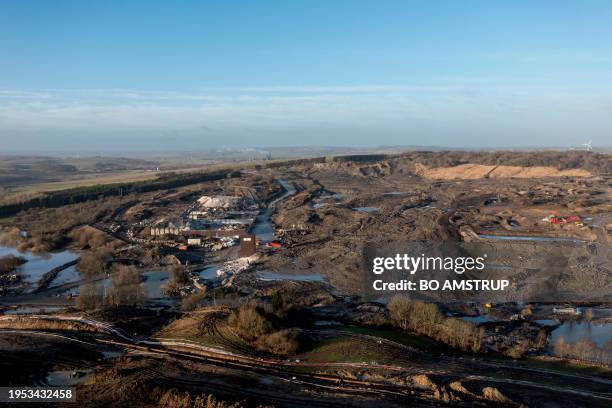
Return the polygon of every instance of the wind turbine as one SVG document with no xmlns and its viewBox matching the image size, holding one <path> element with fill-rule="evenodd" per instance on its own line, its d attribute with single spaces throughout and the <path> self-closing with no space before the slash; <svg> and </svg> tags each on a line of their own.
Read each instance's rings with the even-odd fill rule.
<svg viewBox="0 0 612 408">
<path fill-rule="evenodd" d="M 582 145 L 585 147 L 585 151 L 589 151 L 588 152 L 592 151 L 592 141 L 590 140 Z"/>
</svg>

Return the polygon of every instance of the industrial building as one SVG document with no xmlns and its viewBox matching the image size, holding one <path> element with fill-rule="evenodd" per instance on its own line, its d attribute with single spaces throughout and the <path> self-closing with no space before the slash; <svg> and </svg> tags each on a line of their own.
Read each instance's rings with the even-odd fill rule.
<svg viewBox="0 0 612 408">
<path fill-rule="evenodd" d="M 201 246 L 217 250 L 240 243 L 239 255 L 247 257 L 255 253 L 256 249 L 256 235 L 247 232 L 255 221 L 260 209 L 256 201 L 248 197 L 218 195 L 216 196 L 202 196 L 187 210 L 179 218 L 168 220 L 162 220 L 158 223 L 150 227 L 150 236 L 155 237 L 170 235 L 184 237 L 188 246 L 197 247 Z"/>
</svg>

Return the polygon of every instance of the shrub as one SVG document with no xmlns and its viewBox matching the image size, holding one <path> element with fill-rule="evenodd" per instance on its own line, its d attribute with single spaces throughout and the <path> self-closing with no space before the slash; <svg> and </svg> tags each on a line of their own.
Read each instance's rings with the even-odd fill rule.
<svg viewBox="0 0 612 408">
<path fill-rule="evenodd" d="M 430 336 L 434 336 L 437 332 L 440 324 L 444 320 L 444 316 L 440 313 L 438 308 L 435 304 L 418 301 L 412 301 L 405 297 L 399 296 L 393 296 L 389 302 L 388 307 L 392 320 L 401 328 L 405 330 L 412 330 Z"/>
<path fill-rule="evenodd" d="M 182 303 L 181 306 L 182 310 L 186 311 L 190 311 L 194 310 L 198 307 L 204 306 L 206 299 L 206 294 L 207 294 L 205 289 L 200 289 L 195 292 L 190 294 L 182 299 Z"/>
<path fill-rule="evenodd" d="M 74 243 L 78 247 L 82 249 L 89 248 L 96 249 L 104 246 L 109 242 L 109 238 L 107 234 L 92 227 L 86 226 L 83 227 L 75 228 L 67 235 Z"/>
<path fill-rule="evenodd" d="M 523 343 L 519 343 L 519 344 L 514 345 L 504 350 L 503 354 L 511 358 L 515 359 L 519 359 L 524 357 L 527 353 L 528 349 L 528 345 Z"/>
<path fill-rule="evenodd" d="M 398 327 L 404 330 L 408 330 L 410 327 L 410 323 L 411 301 L 407 298 L 400 296 L 393 296 L 390 300 L 387 306 L 392 320 Z"/>
<path fill-rule="evenodd" d="M 262 351 L 266 351 L 274 354 L 284 356 L 296 353 L 299 348 L 298 335 L 295 330 L 288 329 L 275 332 L 268 335 L 264 335 L 258 338 L 256 342 L 257 348 Z"/>
<path fill-rule="evenodd" d="M 111 255 L 112 251 L 110 248 L 104 247 L 96 250 L 84 252 L 81 256 L 75 268 L 81 273 L 87 276 L 92 276 L 102 274 L 107 272 L 107 258 Z"/>
<path fill-rule="evenodd" d="M 13 255 L 8 255 L 0 258 L 0 274 L 8 273 L 14 270 L 21 265 L 26 262 L 26 259 L 22 257 L 17 257 Z"/>
<path fill-rule="evenodd" d="M 5 246 L 16 247 L 19 243 L 21 239 L 21 232 L 19 228 L 13 227 L 9 227 L 11 228 L 6 228 L 0 231 L 0 246 Z"/>
<path fill-rule="evenodd" d="M 76 307 L 81 310 L 95 310 L 103 307 L 104 303 L 104 288 L 102 283 L 96 282 L 97 283 L 84 284 L 79 287 L 79 295 L 76 300 Z"/>
<path fill-rule="evenodd" d="M 566 343 L 562 335 L 557 340 L 554 345 L 554 351 L 559 357 L 594 362 L 602 364 L 610 364 L 612 361 L 612 354 L 610 350 L 610 345 L 607 343 L 602 349 L 592 340 L 586 337 L 581 338 L 575 344 Z"/>
<path fill-rule="evenodd" d="M 235 313 L 230 316 L 229 323 L 238 333 L 243 338 L 249 341 L 253 341 L 263 335 L 270 333 L 273 328 L 271 322 L 257 310 L 257 308 L 253 306 L 246 306 L 241 308 Z"/>
<path fill-rule="evenodd" d="M 164 390 L 159 388 L 155 388 L 149 397 L 155 401 L 157 406 L 172 408 L 242 408 L 246 406 L 239 402 L 233 403 L 219 400 L 211 394 L 210 395 L 202 394 L 192 395 L 188 392 L 180 392 L 176 389 Z"/>
</svg>

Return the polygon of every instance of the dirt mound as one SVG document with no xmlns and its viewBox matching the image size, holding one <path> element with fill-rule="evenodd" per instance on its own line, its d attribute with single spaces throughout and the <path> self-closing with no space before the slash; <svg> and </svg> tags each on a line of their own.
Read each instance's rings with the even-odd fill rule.
<svg viewBox="0 0 612 408">
<path fill-rule="evenodd" d="M 54 330 L 73 331 L 94 332 L 98 332 L 102 331 L 100 327 L 84 323 L 77 320 L 59 320 L 51 318 L 37 318 L 34 316 L 3 315 L 0 319 L 0 328 L 5 329 L 28 330 Z"/>
<path fill-rule="evenodd" d="M 463 164 L 452 167 L 439 167 L 429 168 L 422 165 L 416 165 L 416 172 L 421 176 L 432 179 L 442 179 L 446 180 L 455 179 L 507 178 L 529 178 L 552 177 L 561 177 L 565 176 L 574 177 L 592 177 L 591 173 L 582 169 L 577 169 L 559 170 L 553 167 L 536 166 L 530 167 L 495 165 L 469 164 Z"/>
<path fill-rule="evenodd" d="M 425 389 L 435 389 L 438 387 L 437 386 L 428 376 L 424 374 L 419 374 L 421 375 L 415 375 L 410 378 L 414 384 L 420 388 Z"/>
<path fill-rule="evenodd" d="M 513 403 L 513 401 L 508 398 L 501 393 L 497 388 L 491 387 L 485 387 L 482 391 L 482 396 L 486 399 L 492 401 L 508 404 L 509 403 Z"/>
<path fill-rule="evenodd" d="M 453 391 L 455 391 L 464 394 L 464 395 L 473 396 L 473 392 L 472 394 L 468 389 L 466 389 L 460 381 L 454 381 L 449 384 L 449 388 Z"/>
</svg>

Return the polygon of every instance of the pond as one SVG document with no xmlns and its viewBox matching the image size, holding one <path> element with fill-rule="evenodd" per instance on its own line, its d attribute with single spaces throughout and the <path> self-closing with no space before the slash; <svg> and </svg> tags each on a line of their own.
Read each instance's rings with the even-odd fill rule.
<svg viewBox="0 0 612 408">
<path fill-rule="evenodd" d="M 560 337 L 563 337 L 566 343 L 574 344 L 580 339 L 585 337 L 595 342 L 600 347 L 604 347 L 605 343 L 612 340 L 612 324 L 591 322 L 591 323 L 584 321 L 580 322 L 570 321 L 566 321 L 557 328 L 552 331 L 550 341 L 550 343 L 553 347 L 555 343 Z"/>
<path fill-rule="evenodd" d="M 147 291 L 147 295 L 149 299 L 157 299 L 164 298 L 163 288 L 167 283 L 169 276 L 169 271 L 151 271 L 140 274 L 145 279 L 144 284 Z"/>
<path fill-rule="evenodd" d="M 73 251 L 68 250 L 50 253 L 42 255 L 35 255 L 30 252 L 21 253 L 16 248 L 6 247 L 0 247 L 0 257 L 11 255 L 27 259 L 26 263 L 21 265 L 19 269 L 23 277 L 23 281 L 31 285 L 35 285 L 45 273 L 52 269 L 72 261 L 78 258 L 79 254 Z M 68 279 L 77 272 L 73 269 L 73 272 L 68 272 L 63 279 Z"/>
<path fill-rule="evenodd" d="M 77 270 L 75 266 L 71 266 L 59 272 L 55 279 L 54 278 L 49 287 L 61 286 L 61 285 L 77 281 L 81 277 Z"/>
<path fill-rule="evenodd" d="M 166 298 L 166 296 L 163 291 L 164 287 L 169 279 L 169 271 L 148 271 L 146 272 L 142 272 L 141 275 L 146 292 L 147 298 L 150 300 L 158 300 Z M 102 280 L 103 285 L 106 290 L 110 289 L 113 285 L 112 278 L 106 278 Z M 76 296 L 79 292 L 79 288 L 77 287 L 69 290 L 66 294 L 70 293 Z"/>
</svg>

